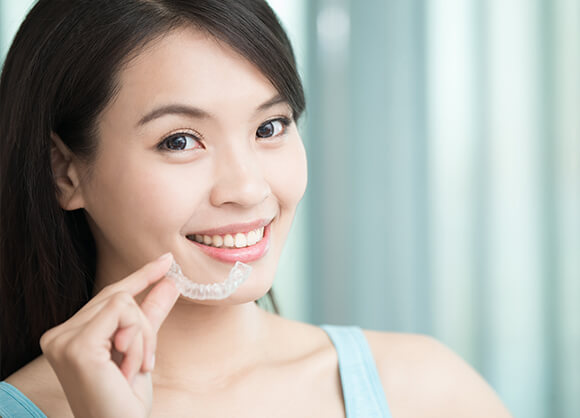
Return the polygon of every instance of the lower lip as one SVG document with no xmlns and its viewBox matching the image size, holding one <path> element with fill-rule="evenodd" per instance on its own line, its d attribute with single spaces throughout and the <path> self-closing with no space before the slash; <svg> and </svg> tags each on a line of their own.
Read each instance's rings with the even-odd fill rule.
<svg viewBox="0 0 580 418">
<path fill-rule="evenodd" d="M 190 240 L 193 244 L 197 245 L 205 254 L 217 260 L 228 263 L 234 263 L 238 261 L 246 263 L 256 261 L 263 257 L 269 249 L 270 245 L 270 229 L 271 223 L 264 228 L 264 235 L 261 241 L 251 246 L 240 248 L 221 248 L 204 245 L 195 241 Z"/>
</svg>

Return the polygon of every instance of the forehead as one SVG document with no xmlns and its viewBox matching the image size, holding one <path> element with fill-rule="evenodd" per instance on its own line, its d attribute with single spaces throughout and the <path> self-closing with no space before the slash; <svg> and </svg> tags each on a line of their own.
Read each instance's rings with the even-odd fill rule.
<svg viewBox="0 0 580 418">
<path fill-rule="evenodd" d="M 254 104 L 260 104 L 277 94 L 276 89 L 260 70 L 226 44 L 201 31 L 190 28 L 185 28 L 170 33 L 156 40 L 149 45 L 120 70 L 118 77 L 119 90 L 116 98 L 111 106 L 141 112 L 156 106 L 177 101 L 199 106 L 209 111 L 218 110 L 227 111 L 229 106 L 244 104 L 255 109 Z"/>
</svg>

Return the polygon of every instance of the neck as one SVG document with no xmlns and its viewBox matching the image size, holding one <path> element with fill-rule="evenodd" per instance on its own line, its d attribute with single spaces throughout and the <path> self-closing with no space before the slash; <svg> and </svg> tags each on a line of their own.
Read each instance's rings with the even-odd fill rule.
<svg viewBox="0 0 580 418">
<path fill-rule="evenodd" d="M 259 361 L 265 354 L 262 347 L 267 347 L 263 343 L 267 333 L 268 315 L 252 302 L 231 306 L 212 306 L 196 304 L 183 300 L 179 300 L 159 331 L 154 376 L 156 381 L 171 386 L 185 383 L 190 387 L 207 387 L 208 381 L 223 382 Z"/>
</svg>

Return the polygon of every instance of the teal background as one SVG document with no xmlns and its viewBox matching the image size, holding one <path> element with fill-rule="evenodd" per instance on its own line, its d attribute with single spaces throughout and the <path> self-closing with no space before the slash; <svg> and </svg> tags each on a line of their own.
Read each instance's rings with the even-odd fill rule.
<svg viewBox="0 0 580 418">
<path fill-rule="evenodd" d="M 461 355 L 489 381 L 515 416 L 529 418 L 580 417 L 580 76 L 580 2 L 573 0 L 292 0 L 270 0 L 292 37 L 308 97 L 308 109 L 300 124 L 309 157 L 309 189 L 301 205 L 281 263 L 275 287 L 284 315 L 313 323 L 355 324 L 372 329 L 424 333 L 435 336 Z M 0 58 L 4 53 L 30 1 L 0 0 Z"/>
</svg>

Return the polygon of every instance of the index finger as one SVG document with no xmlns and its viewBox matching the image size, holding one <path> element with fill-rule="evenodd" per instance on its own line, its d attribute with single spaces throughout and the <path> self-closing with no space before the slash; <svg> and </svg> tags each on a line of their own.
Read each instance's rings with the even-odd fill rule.
<svg viewBox="0 0 580 418">
<path fill-rule="evenodd" d="M 163 278 L 170 268 L 173 257 L 171 253 L 166 253 L 157 259 L 147 264 L 124 279 L 112 286 L 115 292 L 126 292 L 134 296 L 140 293 L 148 287 Z"/>
</svg>

